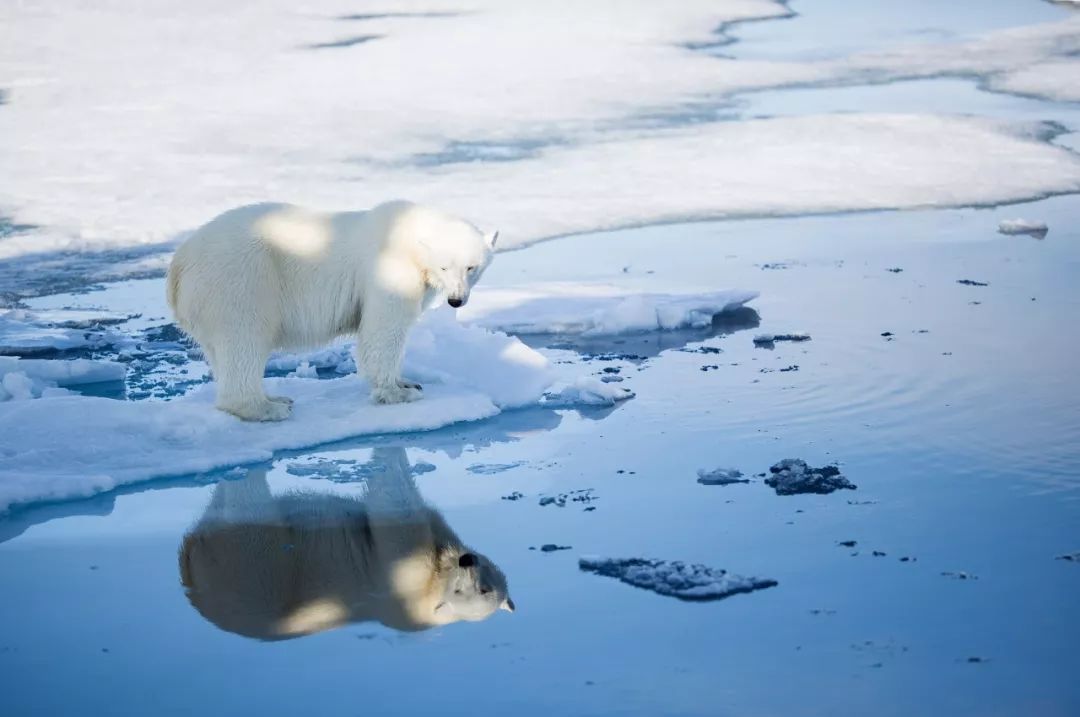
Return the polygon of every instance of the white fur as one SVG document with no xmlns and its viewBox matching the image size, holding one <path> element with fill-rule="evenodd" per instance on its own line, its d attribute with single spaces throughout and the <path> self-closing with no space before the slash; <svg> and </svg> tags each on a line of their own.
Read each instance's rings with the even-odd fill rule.
<svg viewBox="0 0 1080 717">
<path fill-rule="evenodd" d="M 261 383 L 266 361 L 273 350 L 317 347 L 341 335 L 357 334 L 357 364 L 370 381 L 373 399 L 384 404 L 420 399 L 420 386 L 401 377 L 400 370 L 407 333 L 428 301 L 444 293 L 452 306 L 463 305 L 491 258 L 497 234 L 484 235 L 471 224 L 438 211 L 403 201 L 388 202 L 365 212 L 321 213 L 286 204 L 259 204 L 232 209 L 209 222 L 179 247 L 169 268 L 168 299 L 179 325 L 200 343 L 217 381 L 217 407 L 247 420 L 282 420 L 290 414 L 291 399 L 266 396 Z"/>
</svg>

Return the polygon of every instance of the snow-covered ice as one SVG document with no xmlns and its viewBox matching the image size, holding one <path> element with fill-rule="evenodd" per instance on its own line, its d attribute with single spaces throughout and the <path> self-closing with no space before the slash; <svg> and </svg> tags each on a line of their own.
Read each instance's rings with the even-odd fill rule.
<svg viewBox="0 0 1080 717">
<path fill-rule="evenodd" d="M 485 288 L 475 294 L 469 304 L 458 312 L 463 322 L 495 330 L 519 334 L 579 334 L 585 336 L 604 336 L 628 333 L 707 327 L 715 316 L 739 308 L 759 295 L 755 291 L 731 290 L 685 294 L 635 293 L 624 287 L 606 284 L 584 283 L 546 283 L 504 288 Z"/>
<path fill-rule="evenodd" d="M 697 472 L 698 478 L 696 482 L 707 485 L 725 485 L 739 483 L 749 483 L 749 479 L 743 478 L 743 474 L 740 470 L 732 468 L 717 468 L 712 470 L 700 469 Z"/>
<path fill-rule="evenodd" d="M 736 594 L 772 587 L 778 584 L 775 580 L 729 574 L 726 570 L 712 568 L 698 564 L 688 564 L 681 561 L 671 561 L 637 558 L 606 558 L 591 556 L 584 556 L 579 559 L 579 566 L 581 570 L 615 578 L 625 583 L 663 595 L 690 601 L 718 600 Z"/>
<path fill-rule="evenodd" d="M 140 480 L 202 472 L 271 458 L 275 451 L 300 448 L 361 435 L 429 430 L 455 423 L 490 417 L 505 409 L 537 404 L 555 378 L 547 358 L 512 337 L 458 324 L 450 311 L 430 311 L 413 330 L 407 347 L 406 374 L 424 383 L 424 399 L 410 404 L 379 406 L 371 404 L 366 383 L 356 375 L 327 380 L 299 377 L 267 378 L 269 392 L 295 399 L 294 415 L 279 424 L 249 424 L 213 408 L 213 385 L 201 385 L 185 396 L 169 402 L 125 401 L 78 395 L 52 396 L 49 401 L 8 402 L 0 413 L 0 434 L 5 437 L 0 474 L 0 512 L 20 503 L 86 496 Z M 97 362 L 71 364 L 68 377 L 118 375 L 118 370 Z M 22 397 L 33 390 L 24 370 L 6 374 L 12 389 Z M 66 378 L 55 362 L 37 361 L 29 368 L 60 382 Z M 591 395 L 582 395 L 579 402 L 592 401 Z M 9 358 L 4 365 L 22 365 Z"/>
<path fill-rule="evenodd" d="M 361 209 L 397 195 L 432 203 L 501 230 L 505 248 L 569 233 L 677 219 L 996 203 L 1080 189 L 1080 158 L 1047 142 L 1060 126 L 930 114 L 844 114 L 691 122 L 683 118 L 696 104 L 724 102 L 739 94 L 772 88 L 853 85 L 944 75 L 983 78 L 987 87 L 1060 99 L 1074 98 L 1075 53 L 1080 49 L 1080 19 L 1028 26 L 949 41 L 903 45 L 828 60 L 742 60 L 693 49 L 718 44 L 715 29 L 725 23 L 790 16 L 785 4 L 770 0 L 689 1 L 661 6 L 650 2 L 574 4 L 572 9 L 537 0 L 472 2 L 465 11 L 451 0 L 433 0 L 419 17 L 405 0 L 386 0 L 379 12 L 358 20 L 348 0 L 328 0 L 315 8 L 280 0 L 242 4 L 162 2 L 136 12 L 119 0 L 88 4 L 67 0 L 41 7 L 23 3 L 0 4 L 0 27 L 11 28 L 0 45 L 0 78 L 6 102 L 0 115 L 0 162 L 11 179 L 0 186 L 0 202 L 19 224 L 37 227 L 0 237 L 0 259 L 41 260 L 31 267 L 61 273 L 76 260 L 89 277 L 94 259 L 135 273 L 161 270 L 151 251 L 167 251 L 180 237 L 221 211 L 244 202 L 278 199 L 331 209 Z M 357 122 L 356 107 L 378 108 Z"/>
<path fill-rule="evenodd" d="M 1010 220 L 1003 220 L 999 223 L 998 232 L 1005 235 L 1028 235 L 1038 239 L 1044 239 L 1048 232 L 1048 227 L 1046 223 L 1039 221 L 1035 221 L 1018 218 Z"/>
</svg>

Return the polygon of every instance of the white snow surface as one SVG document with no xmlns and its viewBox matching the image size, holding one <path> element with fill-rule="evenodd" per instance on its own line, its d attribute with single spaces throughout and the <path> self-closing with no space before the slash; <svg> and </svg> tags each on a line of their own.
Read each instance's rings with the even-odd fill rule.
<svg viewBox="0 0 1080 717">
<path fill-rule="evenodd" d="M 424 399 L 414 403 L 386 406 L 372 405 L 367 384 L 356 375 L 330 380 L 296 377 L 266 379 L 270 393 L 295 399 L 292 418 L 280 423 L 246 423 L 213 408 L 213 384 L 202 385 L 184 397 L 171 401 L 124 401 L 76 395 L 53 396 L 47 401 L 7 401 L 0 409 L 0 513 L 17 504 L 88 496 L 126 484 L 166 476 L 177 476 L 270 459 L 275 451 L 308 447 L 327 442 L 370 434 L 431 430 L 454 423 L 488 418 L 505 409 L 536 404 L 555 377 L 547 359 L 514 338 L 458 324 L 449 310 L 429 312 L 413 330 L 407 350 L 406 374 L 424 383 Z M 26 394 L 25 372 L 9 372 L 15 391 Z"/>
<path fill-rule="evenodd" d="M 552 282 L 503 288 L 484 288 L 476 292 L 468 304 L 459 310 L 458 317 L 463 322 L 493 330 L 522 334 L 574 334 L 598 336 L 687 328 L 700 328 L 710 325 L 714 316 L 740 307 L 758 296 L 755 291 L 737 290 L 679 294 L 653 293 L 635 293 L 626 288 L 608 284 Z"/>
<path fill-rule="evenodd" d="M 1073 58 L 1054 61 L 1038 62 L 991 79 L 990 85 L 993 89 L 1031 96 L 1042 97 L 1065 102 L 1080 102 L 1080 60 Z"/>
<path fill-rule="evenodd" d="M 986 77 L 988 86 L 1058 98 L 1074 97 L 1077 84 L 1070 80 L 1080 42 L 1080 18 L 1018 28 L 953 41 L 884 48 L 877 52 L 819 61 L 739 60 L 686 48 L 715 39 L 721 22 L 785 16 L 786 7 L 771 0 L 687 0 L 677 3 L 547 0 L 429 1 L 418 11 L 408 0 L 385 0 L 377 10 L 393 16 L 347 19 L 358 7 L 348 0 L 296 4 L 290 0 L 230 3 L 181 0 L 58 0 L 48 3 L 0 3 L 0 83 L 6 102 L 0 109 L 0 209 L 17 221 L 42 227 L 0 238 L 0 260 L 71 250 L 168 246 L 225 208 L 274 198 L 329 209 L 358 209 L 398 196 L 434 204 L 501 231 L 503 248 L 556 235 L 674 219 L 993 203 L 1080 189 L 1080 159 L 1046 142 L 1049 126 L 956 116 L 867 114 L 825 115 L 703 123 L 678 120 L 695 103 L 722 102 L 736 93 L 777 87 L 846 85 L 945 75 Z M 155 258 L 113 257 L 127 271 L 143 271 Z"/>
</svg>

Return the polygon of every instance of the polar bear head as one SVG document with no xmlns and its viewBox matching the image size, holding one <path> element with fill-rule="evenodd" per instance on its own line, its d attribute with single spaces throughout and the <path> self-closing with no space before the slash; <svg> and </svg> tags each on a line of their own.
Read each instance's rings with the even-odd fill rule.
<svg viewBox="0 0 1080 717">
<path fill-rule="evenodd" d="M 499 232 L 484 233 L 468 222 L 434 208 L 402 200 L 395 200 L 376 207 L 370 213 L 375 220 L 382 223 L 389 237 L 389 244 L 407 255 L 422 275 L 424 284 L 432 293 L 444 295 L 449 305 L 455 308 L 465 305 L 471 291 L 491 261 Z"/>
<path fill-rule="evenodd" d="M 446 225 L 438 237 L 427 238 L 424 242 L 427 255 L 426 278 L 429 287 L 440 294 L 445 294 L 448 305 L 455 308 L 465 305 L 473 288 L 490 263 L 498 237 L 498 231 L 485 234 L 465 222 Z"/>
<path fill-rule="evenodd" d="M 442 598 L 435 607 L 435 616 L 443 621 L 450 622 L 458 620 L 477 621 L 485 619 L 500 609 L 513 612 L 515 607 L 509 596 L 506 578 L 500 569 L 485 556 L 472 552 L 462 552 L 455 557 L 449 554 L 449 564 L 443 567 L 444 584 Z"/>
</svg>

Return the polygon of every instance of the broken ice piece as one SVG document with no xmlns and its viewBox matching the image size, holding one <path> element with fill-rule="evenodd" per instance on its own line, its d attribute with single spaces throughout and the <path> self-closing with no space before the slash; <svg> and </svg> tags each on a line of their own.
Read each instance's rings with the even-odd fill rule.
<svg viewBox="0 0 1080 717">
<path fill-rule="evenodd" d="M 784 459 L 770 468 L 771 476 L 765 479 L 766 485 L 773 487 L 778 495 L 789 495 L 810 493 L 815 494 L 827 494 L 839 489 L 856 489 L 855 485 L 842 476 L 837 466 L 826 466 L 819 468 L 812 468 L 802 459 Z"/>
<path fill-rule="evenodd" d="M 760 334 L 754 337 L 753 341 L 756 346 L 760 346 L 767 347 L 772 345 L 776 342 L 786 341 L 795 342 L 801 342 L 810 340 L 811 336 L 807 333 L 803 332 L 793 332 L 795 333 L 773 334 Z"/>
<path fill-rule="evenodd" d="M 749 479 L 742 478 L 743 474 L 738 469 L 728 468 L 717 468 L 710 471 L 700 468 L 697 472 L 698 477 L 697 482 L 707 485 L 726 485 L 736 483 L 750 483 Z"/>
<path fill-rule="evenodd" d="M 697 564 L 688 564 L 681 561 L 671 561 L 637 558 L 604 558 L 592 556 L 584 556 L 579 559 L 579 568 L 584 571 L 615 578 L 632 586 L 652 591 L 662 595 L 689 601 L 703 601 L 723 599 L 732 595 L 772 587 L 778 584 L 775 580 L 735 575 L 726 571 Z"/>
</svg>

